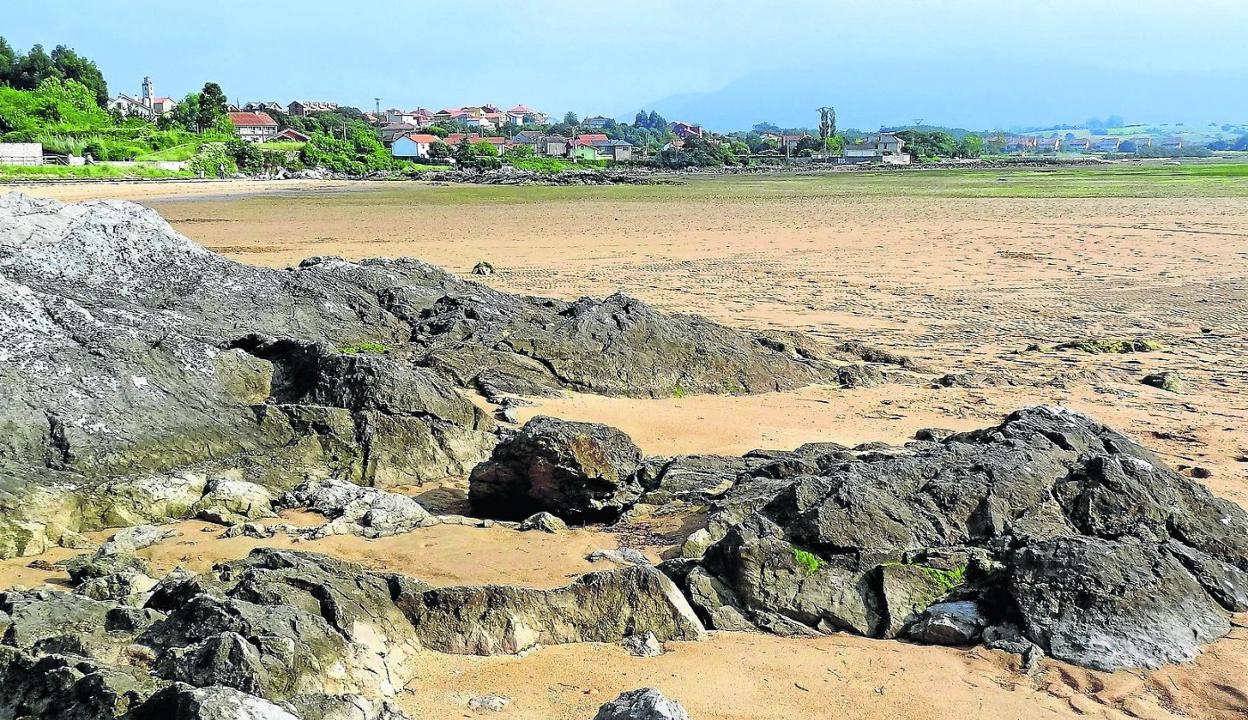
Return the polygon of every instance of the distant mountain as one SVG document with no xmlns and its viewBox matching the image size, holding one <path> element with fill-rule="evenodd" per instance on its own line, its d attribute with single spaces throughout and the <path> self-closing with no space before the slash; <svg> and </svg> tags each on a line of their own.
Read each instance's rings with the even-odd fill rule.
<svg viewBox="0 0 1248 720">
<path fill-rule="evenodd" d="M 918 65 L 877 63 L 749 74 L 714 92 L 675 95 L 644 105 L 666 117 L 700 123 L 716 131 L 744 130 L 764 120 L 786 127 L 817 127 L 817 107 L 830 103 L 838 110 L 838 126 L 871 130 L 884 125 L 908 125 L 920 119 L 929 124 L 985 129 L 1056 124 L 1115 114 L 1126 118 L 1162 122 L 1237 122 L 1248 119 L 1248 94 L 1240 92 L 1248 75 L 1176 74 L 1100 70 L 1072 65 L 1067 67 L 999 64 L 969 68 L 957 63 L 935 62 Z"/>
</svg>

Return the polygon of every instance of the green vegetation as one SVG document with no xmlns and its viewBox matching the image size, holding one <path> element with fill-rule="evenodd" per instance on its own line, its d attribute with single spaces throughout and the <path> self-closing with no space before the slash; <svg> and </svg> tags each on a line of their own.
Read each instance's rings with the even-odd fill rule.
<svg viewBox="0 0 1248 720">
<path fill-rule="evenodd" d="M 129 178 L 150 179 L 183 178 L 191 177 L 192 173 L 185 171 L 175 171 L 143 166 L 123 167 L 108 165 L 69 166 L 55 165 L 25 166 L 0 165 L 0 180 L 71 179 L 118 179 Z"/>
<path fill-rule="evenodd" d="M 383 354 L 389 351 L 390 347 L 379 342 L 371 341 L 365 341 L 357 343 L 343 346 L 337 348 L 338 352 L 345 354 Z"/>
<path fill-rule="evenodd" d="M 589 168 L 601 168 L 607 166 L 607 161 L 588 161 L 574 162 L 563 158 L 542 156 L 519 156 L 507 155 L 506 162 L 515 168 L 528 171 L 554 174 L 570 170 Z"/>
<path fill-rule="evenodd" d="M 49 56 L 41 45 L 35 44 L 27 54 L 17 53 L 4 38 L 0 36 L 0 85 L 19 90 L 34 90 L 48 80 L 72 81 L 88 89 L 96 106 L 103 108 L 108 102 L 108 90 L 102 74 L 93 61 L 79 55 L 73 50 L 63 45 L 57 46 Z"/>
<path fill-rule="evenodd" d="M 951 569 L 947 570 L 924 565 L 917 565 L 920 571 L 927 577 L 937 584 L 941 590 L 942 594 L 946 594 L 962 584 L 965 580 L 967 565 L 960 565 Z"/>
<path fill-rule="evenodd" d="M 1135 339 L 1088 339 L 1064 342 L 1054 347 L 1059 350 L 1077 350 L 1091 354 L 1119 354 L 1139 352 L 1151 352 L 1161 350 L 1163 346 L 1159 341 L 1143 338 Z"/>
<path fill-rule="evenodd" d="M 672 397 L 676 399 L 682 399 L 687 396 L 688 392 L 684 386 L 680 383 L 678 383 L 673 387 Z"/>
<path fill-rule="evenodd" d="M 793 551 L 794 559 L 798 566 L 804 569 L 808 575 L 812 575 L 818 572 L 825 562 L 813 553 L 794 546 Z"/>
</svg>

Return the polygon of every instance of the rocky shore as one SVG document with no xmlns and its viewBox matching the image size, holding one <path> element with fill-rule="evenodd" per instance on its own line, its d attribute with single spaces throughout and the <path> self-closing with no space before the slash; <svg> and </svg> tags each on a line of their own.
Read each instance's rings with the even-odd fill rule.
<svg viewBox="0 0 1248 720">
<path fill-rule="evenodd" d="M 118 527 L 110 542 L 65 562 L 70 587 L 0 592 L 0 718 L 403 718 L 395 696 L 417 678 L 412 659 L 422 653 L 510 655 L 567 643 L 624 643 L 641 654 L 724 630 L 803 637 L 839 633 L 944 645 L 983 645 L 1017 654 L 1026 669 L 1047 658 L 1104 671 L 1188 662 L 1231 629 L 1231 613 L 1248 611 L 1248 513 L 1172 470 L 1147 449 L 1087 416 L 1050 406 L 1021 409 L 994 426 L 963 434 L 930 429 L 905 446 L 820 444 L 730 456 L 648 457 L 619 429 L 540 416 L 515 429 L 506 410 L 530 399 L 567 392 L 657 398 L 701 393 L 750 394 L 817 384 L 856 386 L 932 378 L 907 358 L 857 343 L 822 344 L 800 334 L 735 330 L 697 316 L 662 313 L 624 294 L 572 302 L 504 294 L 415 260 L 312 258 L 282 271 L 231 263 L 177 234 L 153 211 L 121 202 L 60 203 L 12 194 L 0 196 L 0 387 L 0 557 L 29 556 L 54 547 L 88 549 L 87 533 Z M 643 512 L 701 518 L 687 528 L 679 555 L 654 565 L 641 553 L 616 552 L 613 569 L 585 574 L 553 590 L 501 585 L 434 586 L 401 573 L 376 571 L 320 553 L 264 548 L 203 573 L 156 573 L 138 552 L 166 537 L 158 523 L 194 516 L 220 525 L 222 537 L 414 536 L 439 523 L 476 523 L 515 532 L 561 532 L 569 524 L 621 524 Z M 440 515 L 399 489 L 466 475 L 472 517 Z M 644 688 L 605 703 L 597 718 L 688 718 L 680 703 Z M 324 516 L 322 525 L 298 527 L 272 521 L 292 508 Z"/>
</svg>

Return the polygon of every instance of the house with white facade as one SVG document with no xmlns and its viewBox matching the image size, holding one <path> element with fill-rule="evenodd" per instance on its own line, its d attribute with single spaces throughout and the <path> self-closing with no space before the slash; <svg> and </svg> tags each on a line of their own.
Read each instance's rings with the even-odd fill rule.
<svg viewBox="0 0 1248 720">
<path fill-rule="evenodd" d="M 895 165 L 909 165 L 911 161 L 910 155 L 903 151 L 905 142 L 895 134 L 889 133 L 880 133 L 869 136 L 861 141 L 845 144 L 842 155 L 842 162 L 848 164 L 858 164 L 873 163 Z"/>
<path fill-rule="evenodd" d="M 251 112 L 240 111 L 227 113 L 229 120 L 240 138 L 249 142 L 265 142 L 274 140 L 278 133 L 278 123 L 265 112 Z"/>
</svg>

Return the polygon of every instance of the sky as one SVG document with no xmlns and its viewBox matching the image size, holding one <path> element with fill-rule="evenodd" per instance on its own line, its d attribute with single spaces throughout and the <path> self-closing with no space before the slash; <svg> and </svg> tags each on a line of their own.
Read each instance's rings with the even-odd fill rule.
<svg viewBox="0 0 1248 720">
<path fill-rule="evenodd" d="M 551 112 L 629 117 L 639 108 L 708 114 L 710 126 L 770 121 L 814 125 L 813 108 L 830 103 L 838 108 L 843 125 L 868 128 L 923 118 L 927 123 L 982 128 L 1078 121 L 1117 113 L 1136 121 L 1248 122 L 1248 0 L 1045 0 L 1028 4 L 997 0 L 898 0 L 848 3 L 837 0 L 635 0 L 630 3 L 570 3 L 556 0 L 347 2 L 343 0 L 217 0 L 195 3 L 165 0 L 0 0 L 0 34 L 16 47 L 65 44 L 96 61 L 114 91 L 137 93 L 143 76 L 152 75 L 158 93 L 179 97 L 210 80 L 220 83 L 232 100 L 329 100 L 361 107 L 430 107 L 491 103 L 508 106 L 520 102 Z"/>
</svg>

